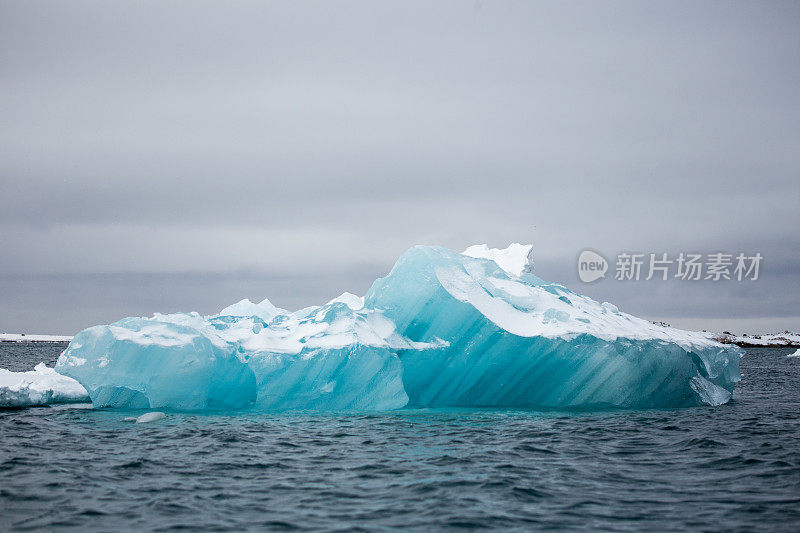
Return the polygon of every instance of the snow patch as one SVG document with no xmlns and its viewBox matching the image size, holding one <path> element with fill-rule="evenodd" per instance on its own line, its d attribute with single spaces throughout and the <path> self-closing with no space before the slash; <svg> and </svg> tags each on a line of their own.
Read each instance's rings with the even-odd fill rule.
<svg viewBox="0 0 800 533">
<path fill-rule="evenodd" d="M 358 296 L 354 294 L 348 292 L 344 292 L 339 296 L 329 301 L 327 305 L 334 303 L 343 303 L 351 309 L 356 311 L 362 309 L 364 306 L 364 301 L 363 297 Z"/>
<path fill-rule="evenodd" d="M 474 245 L 467 248 L 461 254 L 475 258 L 482 258 L 492 260 L 505 271 L 517 277 L 521 276 L 529 264 L 529 255 L 533 246 L 513 243 L 504 249 L 489 248 L 486 244 Z"/>
<path fill-rule="evenodd" d="M 257 304 L 252 302 L 248 299 L 244 299 L 223 309 L 218 315 L 223 316 L 248 317 L 255 316 L 260 318 L 265 322 L 271 321 L 275 316 L 289 313 L 286 310 L 278 308 L 271 303 L 267 298 Z"/>
<path fill-rule="evenodd" d="M 54 369 L 48 367 L 43 363 L 39 363 L 33 371 L 15 372 L 0 368 L 0 408 L 38 406 L 56 403 L 84 403 L 89 401 L 89 397 L 85 389 L 75 380 L 63 375 L 56 373 Z"/>
</svg>

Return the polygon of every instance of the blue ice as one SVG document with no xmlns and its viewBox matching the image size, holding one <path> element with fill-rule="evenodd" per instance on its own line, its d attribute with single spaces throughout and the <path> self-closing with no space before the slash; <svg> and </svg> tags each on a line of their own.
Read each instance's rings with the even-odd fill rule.
<svg viewBox="0 0 800 533">
<path fill-rule="evenodd" d="M 257 304 L 244 299 L 214 315 L 185 314 L 157 315 L 150 318 L 127 318 L 110 325 L 92 327 L 78 334 L 57 362 L 56 371 L 80 382 L 96 407 L 163 409 L 245 409 L 384 410 L 411 407 L 641 408 L 716 405 L 729 401 L 739 376 L 740 349 L 715 342 L 705 334 L 669 328 L 620 312 L 613 304 L 597 302 L 534 276 L 529 246 L 515 244 L 503 250 L 474 245 L 461 254 L 436 246 L 415 246 L 402 255 L 386 278 L 377 279 L 364 298 L 346 293 L 324 305 L 289 313 L 265 300 Z"/>
</svg>

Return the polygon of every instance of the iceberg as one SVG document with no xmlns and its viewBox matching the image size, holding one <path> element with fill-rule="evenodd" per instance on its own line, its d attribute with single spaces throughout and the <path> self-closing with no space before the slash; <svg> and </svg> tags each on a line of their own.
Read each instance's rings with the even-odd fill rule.
<svg viewBox="0 0 800 533">
<path fill-rule="evenodd" d="M 196 313 L 163 315 L 158 314 L 151 318 L 128 318 L 107 326 L 96 326 L 79 333 L 57 361 L 56 370 L 83 383 L 95 407 L 197 409 L 236 409 L 246 407 L 262 409 L 393 409 L 405 406 L 409 401 L 402 384 L 402 366 L 397 354 L 401 350 L 414 351 L 442 345 L 435 343 L 412 343 L 398 334 L 392 322 L 379 311 L 363 309 L 362 298 L 347 293 L 323 306 L 307 308 L 294 313 L 270 314 L 274 308 L 267 300 L 257 305 L 242 301 L 216 315 L 204 317 Z"/>
<path fill-rule="evenodd" d="M 49 368 L 43 362 L 36 365 L 33 371 L 15 372 L 0 368 L 0 408 L 11 408 L 47 405 L 57 403 L 88 403 L 90 399 L 85 389 L 75 380 L 57 373 L 53 368 Z"/>
<path fill-rule="evenodd" d="M 742 350 L 712 341 L 702 334 L 666 327 L 620 312 L 613 304 L 597 302 L 557 284 L 545 282 L 532 273 L 533 267 L 528 260 L 530 247 L 514 245 L 504 251 L 472 246 L 462 255 L 440 247 L 416 246 L 402 255 L 388 276 L 375 282 L 365 297 L 365 306 L 379 308 L 394 322 L 399 332 L 415 343 L 439 339 L 449 344 L 438 351 L 402 354 L 404 384 L 412 406 L 471 406 L 560 408 L 613 407 L 639 408 L 689 406 L 703 404 L 718 405 L 729 400 L 740 377 L 738 365 Z"/>
<path fill-rule="evenodd" d="M 56 363 L 56 371 L 81 383 L 95 407 L 192 410 L 209 409 L 242 409 L 385 410 L 412 407 L 633 408 L 719 405 L 730 400 L 739 375 L 740 348 L 714 341 L 703 334 L 678 330 L 621 313 L 613 304 L 597 302 L 534 276 L 530 245 L 513 244 L 502 251 L 478 244 L 459 254 L 437 246 L 416 246 L 404 253 L 386 277 L 376 280 L 364 298 L 346 292 L 324 305 L 288 312 L 265 300 L 257 304 L 245 299 L 209 317 L 194 313 L 134 317 L 79 332 Z"/>
</svg>

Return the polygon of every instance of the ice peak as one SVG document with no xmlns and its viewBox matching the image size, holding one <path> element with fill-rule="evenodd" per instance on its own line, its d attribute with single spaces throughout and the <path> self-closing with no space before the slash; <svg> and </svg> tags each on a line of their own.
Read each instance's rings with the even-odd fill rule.
<svg viewBox="0 0 800 533">
<path fill-rule="evenodd" d="M 257 304 L 250 301 L 249 299 L 245 298 L 236 303 L 229 306 L 220 311 L 219 315 L 224 316 L 245 317 L 252 316 L 256 316 L 267 322 L 279 314 L 286 314 L 286 311 L 278 308 L 271 303 L 267 298 Z"/>
<path fill-rule="evenodd" d="M 326 304 L 327 305 L 334 303 L 343 303 L 347 305 L 350 309 L 356 311 L 362 309 L 364 306 L 364 298 L 349 292 L 345 292 L 333 299 Z"/>
<path fill-rule="evenodd" d="M 529 256 L 533 246 L 529 244 L 511 243 L 506 249 L 489 248 L 486 244 L 474 245 L 469 247 L 460 254 L 475 258 L 482 258 L 492 260 L 505 271 L 517 277 L 521 276 L 529 264 Z"/>
</svg>

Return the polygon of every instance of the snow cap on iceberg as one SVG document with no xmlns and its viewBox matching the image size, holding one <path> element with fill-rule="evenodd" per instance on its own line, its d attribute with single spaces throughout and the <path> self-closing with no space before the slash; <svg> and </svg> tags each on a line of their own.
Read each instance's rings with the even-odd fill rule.
<svg viewBox="0 0 800 533">
<path fill-rule="evenodd" d="M 514 243 L 504 250 L 487 249 L 485 245 L 470 246 L 467 250 L 471 253 L 456 254 L 441 247 L 425 247 L 431 260 L 427 267 L 433 271 L 437 281 L 453 298 L 469 304 L 502 329 L 519 336 L 530 337 L 537 336 L 571 338 L 583 334 L 589 334 L 608 341 L 624 338 L 645 340 L 654 339 L 677 343 L 684 347 L 720 345 L 705 335 L 663 326 L 622 312 L 613 304 L 606 302 L 600 303 L 588 297 L 580 295 L 559 284 L 547 282 L 533 275 L 527 259 L 531 246 Z M 500 269 L 485 264 L 485 259 L 492 260 Z M 406 253 L 415 254 L 415 248 Z"/>
<path fill-rule="evenodd" d="M 516 243 L 511 243 L 507 248 L 503 249 L 489 248 L 486 244 L 472 245 L 462 252 L 463 255 L 475 258 L 482 258 L 492 260 L 506 272 L 517 277 L 521 276 L 523 272 L 527 270 L 532 271 L 532 265 L 529 257 L 533 246 Z"/>
<path fill-rule="evenodd" d="M 344 292 L 339 296 L 328 302 L 328 304 L 337 303 L 343 303 L 353 310 L 361 310 L 364 306 L 364 298 L 348 292 Z"/>
</svg>

